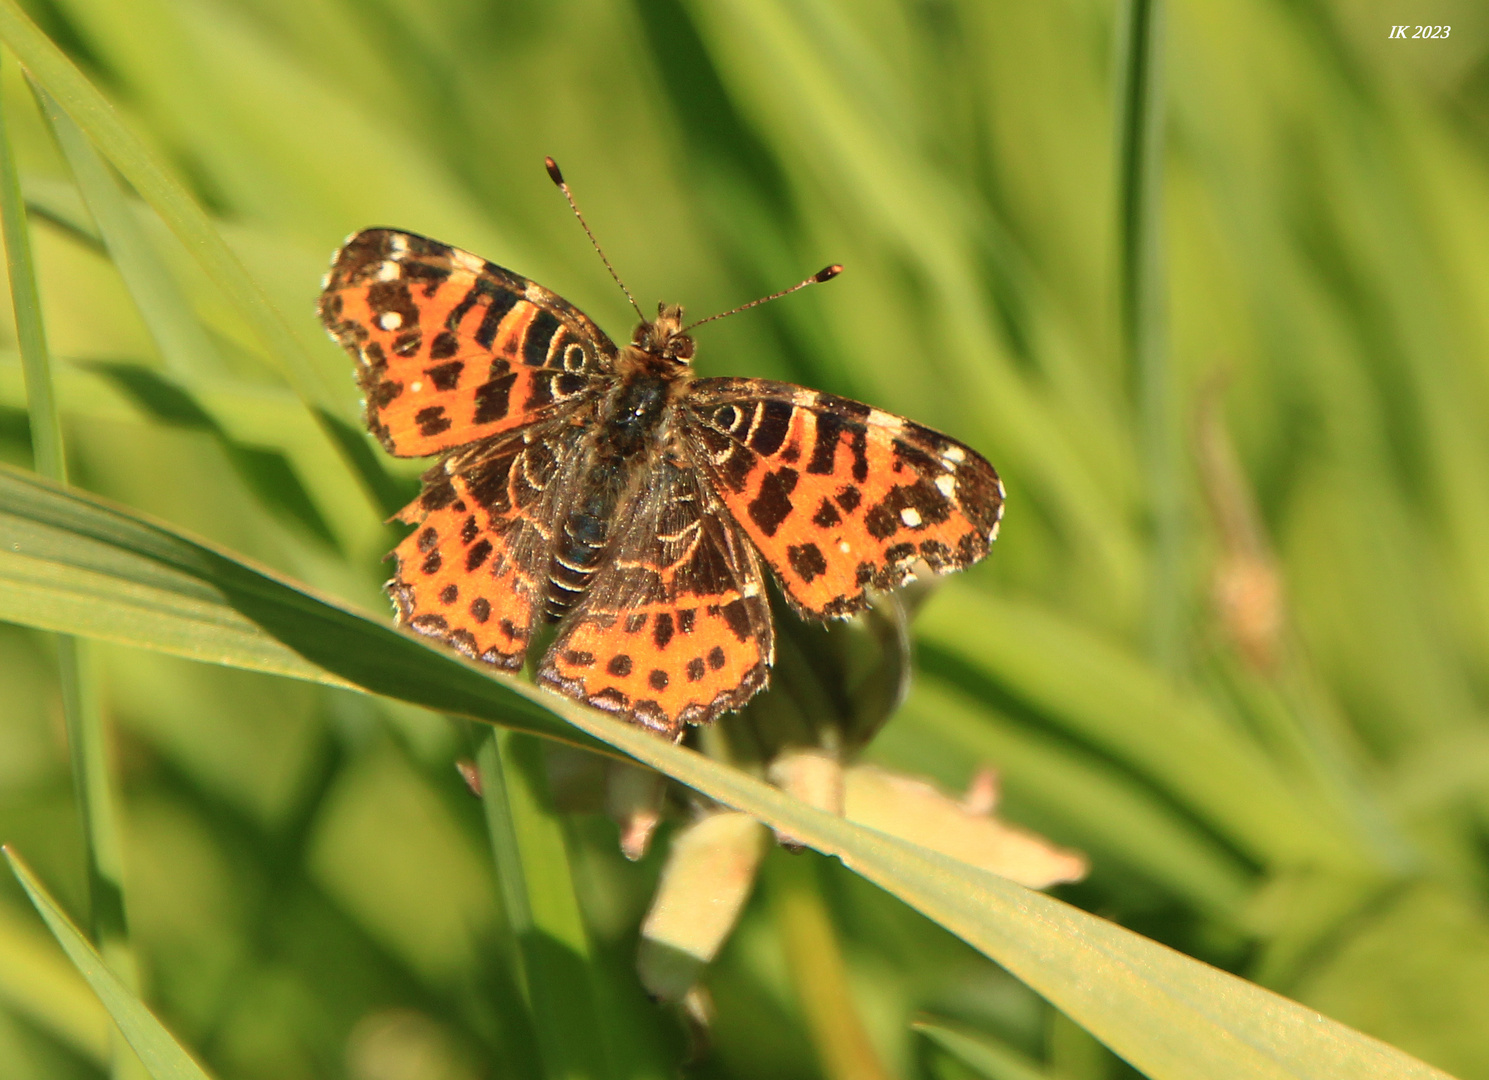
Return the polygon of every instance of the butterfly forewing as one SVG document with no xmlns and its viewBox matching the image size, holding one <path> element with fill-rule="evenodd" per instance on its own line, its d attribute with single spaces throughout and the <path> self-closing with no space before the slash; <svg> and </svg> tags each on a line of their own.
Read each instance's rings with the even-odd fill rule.
<svg viewBox="0 0 1489 1080">
<path fill-rule="evenodd" d="M 867 604 L 866 590 L 902 585 L 920 560 L 937 572 L 963 568 L 983 557 L 996 534 L 1002 508 L 1003 488 L 993 468 L 969 447 L 920 425 L 860 403 L 784 383 L 728 378 L 694 380 L 685 403 L 696 455 L 727 508 L 777 574 L 789 599 L 802 613 L 820 618 L 847 615 Z"/>
<path fill-rule="evenodd" d="M 356 358 L 369 428 L 392 454 L 404 457 L 425 456 L 494 436 L 546 417 L 590 396 L 609 380 L 616 348 L 589 318 L 543 287 L 471 254 L 414 234 L 386 229 L 368 229 L 351 237 L 335 256 L 320 301 L 320 316 L 330 332 Z"/>
</svg>

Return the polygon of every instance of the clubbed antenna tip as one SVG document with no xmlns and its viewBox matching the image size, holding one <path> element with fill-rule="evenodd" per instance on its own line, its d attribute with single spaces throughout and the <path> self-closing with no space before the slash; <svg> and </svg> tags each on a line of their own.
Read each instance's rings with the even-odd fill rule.
<svg viewBox="0 0 1489 1080">
<path fill-rule="evenodd" d="M 833 264 L 823 269 L 812 276 L 792 287 L 759 299 L 731 310 L 698 321 L 684 328 L 685 332 L 705 323 L 724 318 L 788 295 L 813 284 L 821 283 L 831 280 L 844 270 L 841 264 Z"/>
<path fill-rule="evenodd" d="M 564 180 L 561 171 L 552 157 L 545 157 L 545 166 L 551 179 L 562 192 L 602 261 L 611 275 L 641 319 L 646 321 L 632 295 L 610 263 L 579 209 L 568 186 Z"/>
</svg>

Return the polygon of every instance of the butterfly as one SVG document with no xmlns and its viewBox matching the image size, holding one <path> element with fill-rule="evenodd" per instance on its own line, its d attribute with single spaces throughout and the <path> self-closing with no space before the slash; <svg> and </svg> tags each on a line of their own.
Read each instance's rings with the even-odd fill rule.
<svg viewBox="0 0 1489 1080">
<path fill-rule="evenodd" d="M 542 623 L 559 624 L 535 671 L 540 684 L 673 738 L 744 704 L 768 682 L 775 648 L 762 564 L 770 566 L 795 613 L 814 620 L 848 616 L 868 605 L 868 592 L 902 585 L 922 562 L 935 572 L 961 569 L 984 557 L 997 533 L 1005 494 L 995 470 L 972 449 L 931 429 L 852 400 L 781 382 L 744 378 L 697 378 L 690 365 L 696 348 L 678 306 L 661 305 L 620 348 L 582 312 L 542 286 L 467 252 L 408 232 L 376 227 L 351 236 L 333 258 L 318 308 L 326 328 L 355 358 L 369 429 L 395 457 L 443 456 L 423 474 L 422 494 L 395 517 L 417 528 L 394 551 L 398 571 L 388 586 L 401 625 L 502 670 L 519 670 Z"/>
</svg>

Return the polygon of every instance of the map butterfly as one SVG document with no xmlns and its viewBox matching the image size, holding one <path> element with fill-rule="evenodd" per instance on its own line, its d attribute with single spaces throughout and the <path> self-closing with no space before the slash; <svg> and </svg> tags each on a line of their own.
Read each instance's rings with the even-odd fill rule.
<svg viewBox="0 0 1489 1080">
<path fill-rule="evenodd" d="M 505 671 L 520 669 L 541 622 L 557 621 L 557 633 L 536 669 L 541 684 L 671 737 L 743 705 L 768 682 L 775 646 L 761 563 L 770 566 L 796 613 L 812 619 L 847 616 L 867 605 L 869 592 L 902 585 L 921 563 L 938 572 L 964 568 L 985 556 L 1000 522 L 1004 490 L 993 468 L 973 449 L 925 427 L 861 403 L 789 384 L 756 379 L 694 377 L 694 345 L 678 306 L 659 305 L 656 319 L 642 318 L 628 345 L 619 348 L 587 316 L 546 288 L 472 254 L 411 233 L 375 227 L 351 236 L 334 257 L 318 307 L 325 326 L 355 359 L 371 431 L 395 457 L 443 456 L 423 477 L 423 493 L 396 517 L 417 528 L 396 548 L 397 574 L 388 586 L 401 624 Z M 804 283 L 825 280 L 841 268 L 831 267 Z M 550 175 L 569 194 L 551 160 Z"/>
</svg>

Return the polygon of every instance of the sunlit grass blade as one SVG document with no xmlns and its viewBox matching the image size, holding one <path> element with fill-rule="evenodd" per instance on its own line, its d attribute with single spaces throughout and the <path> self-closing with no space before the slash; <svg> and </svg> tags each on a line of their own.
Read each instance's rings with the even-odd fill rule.
<svg viewBox="0 0 1489 1080">
<path fill-rule="evenodd" d="M 1436 1069 L 1290 1001 L 1044 895 L 812 808 L 748 774 L 662 740 L 634 726 L 515 680 L 483 676 L 447 655 L 166 530 L 0 469 L 0 507 L 20 506 L 0 519 L 0 549 L 61 548 L 72 558 L 90 557 L 96 581 L 128 571 L 160 589 L 170 584 L 228 602 L 317 662 L 369 689 L 435 709 L 556 735 L 560 719 L 722 804 L 745 812 L 847 865 L 993 958 L 1154 1080 L 1260 1078 L 1442 1077 Z"/>
<path fill-rule="evenodd" d="M 112 1016 L 120 1031 L 154 1080 L 210 1080 L 209 1075 L 173 1037 L 147 1007 L 113 972 L 18 855 L 5 846 L 4 852 L 12 870 L 57 939 Z"/>
<path fill-rule="evenodd" d="M 1009 362 L 985 303 L 979 253 L 971 239 L 979 233 L 978 212 L 913 143 L 900 137 L 907 129 L 887 122 L 875 107 L 883 91 L 853 60 L 863 45 L 838 12 L 783 3 L 735 2 L 687 4 L 721 77 L 741 106 L 769 128 L 803 189 L 820 184 L 875 230 L 881 252 L 904 260 L 924 282 L 928 321 L 935 331 L 920 342 L 931 347 L 920 361 L 960 388 L 954 400 L 942 400 L 943 417 L 963 436 L 994 455 L 1000 468 L 1039 489 L 1055 512 L 1107 567 L 1110 578 L 1125 577 L 1129 537 L 1112 526 L 1111 491 L 1082 459 L 1071 430 L 1056 419 L 1044 396 Z"/>
<path fill-rule="evenodd" d="M 7 1011 L 23 1016 L 66 1045 L 101 1066 L 108 1063 L 112 1023 L 91 990 L 65 958 L 58 954 L 47 939 L 22 922 L 19 913 L 8 904 L 0 904 L 0 1001 Z"/>
<path fill-rule="evenodd" d="M 123 190 L 84 134 L 45 90 L 33 84 L 34 93 L 72 172 L 73 177 L 104 242 L 108 254 L 123 279 L 168 368 L 183 373 L 220 370 L 222 361 L 214 344 L 148 240 Z"/>
<path fill-rule="evenodd" d="M 768 860 L 765 881 L 771 895 L 775 926 L 781 941 L 796 998 L 815 1046 L 822 1071 L 829 1080 L 889 1080 L 893 1075 L 882 1061 L 855 1002 L 843 952 L 820 889 L 816 863 L 779 854 Z"/>
<path fill-rule="evenodd" d="M 1035 715 L 1115 757 L 1183 801 L 1189 809 L 1260 863 L 1294 859 L 1359 860 L 1363 854 L 1342 822 L 1333 821 L 1288 786 L 1276 766 L 1240 731 L 1226 723 L 1207 701 L 1165 676 L 1160 670 L 1100 636 L 1041 608 L 958 586 L 941 590 L 917 622 L 917 634 L 928 646 L 922 662 L 970 695 Z"/>
<path fill-rule="evenodd" d="M 1163 163 L 1166 110 L 1164 95 L 1164 0 L 1128 0 L 1124 6 L 1118 125 L 1119 288 L 1123 341 L 1130 378 L 1136 389 L 1150 503 L 1149 644 L 1159 665 L 1171 669 L 1179 664 L 1184 612 L 1182 586 L 1186 572 L 1181 537 L 1183 505 L 1179 474 L 1179 445 L 1174 383 L 1166 341 L 1164 263 L 1162 252 Z"/>
<path fill-rule="evenodd" d="M 1006 789 L 1035 814 L 1041 826 L 1089 852 L 1098 864 L 1120 863 L 1204 911 L 1234 923 L 1239 920 L 1256 884 L 1256 874 L 1226 846 L 1168 800 L 1137 779 L 1104 769 L 1100 757 L 1082 754 L 1062 740 L 1009 721 L 994 701 L 951 687 L 928 672 L 875 750 L 908 768 L 929 770 L 937 760 L 996 764 Z"/>
<path fill-rule="evenodd" d="M 99 947 L 114 971 L 130 985 L 136 982 L 135 960 L 129 938 L 124 889 L 124 858 L 117 799 L 109 762 L 104 719 L 97 693 L 88 642 L 63 633 L 57 642 L 60 684 L 77 807 L 82 824 L 89 887 L 88 922 Z M 26 377 L 34 459 L 40 472 L 60 485 L 67 482 L 66 453 L 57 405 L 25 210 L 17 168 L 3 113 L 0 107 L 0 229 L 3 233 L 18 342 Z M 123 1078 L 133 1071 L 128 1051 L 119 1046 L 112 1061 L 113 1076 Z"/>
<path fill-rule="evenodd" d="M 319 417 L 324 414 L 338 415 L 347 409 L 346 398 L 326 388 L 306 350 L 195 200 L 121 120 L 109 102 L 27 16 L 14 0 L 0 0 L 0 39 L 11 48 L 36 84 L 40 85 L 167 224 L 262 339 L 265 354 Z M 349 467 L 374 500 L 380 499 L 387 484 L 375 456 L 343 455 Z"/>
<path fill-rule="evenodd" d="M 492 679 L 450 655 L 433 652 L 392 628 L 384 619 L 373 620 L 208 547 L 85 496 L 60 492 L 23 473 L 0 469 L 0 618 L 33 626 L 148 647 L 181 656 L 343 686 L 353 685 L 455 714 L 477 716 L 564 741 L 576 741 L 574 731 L 517 693 L 513 679 Z"/>
<path fill-rule="evenodd" d="M 912 1027 L 944 1050 L 988 1080 L 1048 1080 L 1048 1074 L 1034 1062 L 1013 1050 L 968 1029 L 963 1025 L 927 1017 L 913 1022 Z"/>
<path fill-rule="evenodd" d="M 214 439 L 247 488 L 267 510 L 332 551 L 339 551 L 340 543 L 291 463 L 282 452 L 246 445 L 233 438 L 187 388 L 161 371 L 139 364 L 111 361 L 81 365 L 109 380 L 150 418 L 158 423 L 203 432 Z"/>
<path fill-rule="evenodd" d="M 529 1005 L 545 1075 L 554 1079 L 596 1080 L 612 1075 L 603 1041 L 606 1024 L 599 1011 L 594 960 L 575 892 L 563 824 L 553 809 L 548 793 L 541 744 L 519 734 L 494 732 L 483 738 L 478 758 L 488 830 L 509 923 L 518 944 Z"/>
</svg>

